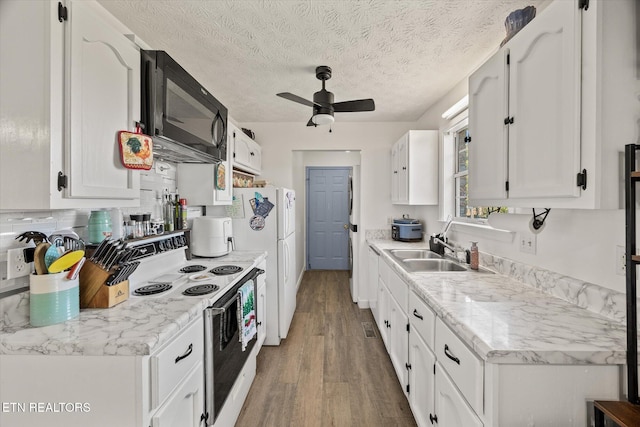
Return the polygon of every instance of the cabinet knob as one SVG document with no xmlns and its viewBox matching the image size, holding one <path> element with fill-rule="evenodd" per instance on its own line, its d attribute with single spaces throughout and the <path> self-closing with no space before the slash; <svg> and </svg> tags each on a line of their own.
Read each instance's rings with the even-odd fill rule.
<svg viewBox="0 0 640 427">
<path fill-rule="evenodd" d="M 432 424 L 436 423 L 438 422 L 437 415 L 429 414 L 429 418 Z"/>
<path fill-rule="evenodd" d="M 407 170 L 407 167 L 402 167 L 402 170 Z"/>
<path fill-rule="evenodd" d="M 420 315 L 418 311 L 416 310 L 418 309 L 414 309 L 413 314 L 415 317 L 421 320 L 423 320 L 424 319 L 422 315 Z"/>
</svg>

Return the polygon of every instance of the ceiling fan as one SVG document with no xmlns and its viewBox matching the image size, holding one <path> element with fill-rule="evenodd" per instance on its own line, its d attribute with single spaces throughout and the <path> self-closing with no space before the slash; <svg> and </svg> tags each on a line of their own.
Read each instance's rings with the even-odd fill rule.
<svg viewBox="0 0 640 427">
<path fill-rule="evenodd" d="M 327 66 L 318 66 L 316 69 L 316 78 L 322 81 L 322 89 L 314 94 L 313 102 L 288 92 L 278 93 L 277 96 L 308 106 L 313 107 L 313 115 L 306 126 L 315 126 L 319 125 L 330 124 L 334 122 L 334 112 L 350 112 L 375 111 L 374 99 L 366 99 L 338 102 L 334 104 L 334 94 L 325 89 L 325 81 L 331 78 L 332 72 L 331 68 Z"/>
</svg>

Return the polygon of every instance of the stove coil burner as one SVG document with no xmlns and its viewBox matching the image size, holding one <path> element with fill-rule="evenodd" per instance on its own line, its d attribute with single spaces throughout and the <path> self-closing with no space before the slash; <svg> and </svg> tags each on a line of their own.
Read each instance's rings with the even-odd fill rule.
<svg viewBox="0 0 640 427">
<path fill-rule="evenodd" d="M 182 292 L 183 295 L 188 296 L 198 296 L 208 294 L 219 290 L 219 286 L 214 284 L 206 284 L 196 285 L 188 288 Z"/>
<path fill-rule="evenodd" d="M 206 270 L 206 267 L 202 265 L 191 265 L 183 267 L 179 271 L 179 272 L 184 273 L 194 273 Z"/>
<path fill-rule="evenodd" d="M 169 283 L 153 283 L 155 284 L 146 285 L 134 290 L 134 294 L 144 296 L 152 295 L 164 292 L 172 288 L 172 285 Z"/>
<path fill-rule="evenodd" d="M 222 265 L 224 266 L 219 266 L 214 268 L 209 271 L 212 273 L 218 275 L 229 275 L 238 273 L 242 271 L 243 269 L 242 267 L 233 265 Z"/>
</svg>

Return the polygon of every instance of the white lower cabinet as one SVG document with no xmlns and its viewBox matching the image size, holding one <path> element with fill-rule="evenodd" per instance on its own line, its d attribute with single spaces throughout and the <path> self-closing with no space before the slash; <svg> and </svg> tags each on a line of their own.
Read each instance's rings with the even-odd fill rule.
<svg viewBox="0 0 640 427">
<path fill-rule="evenodd" d="M 408 340 L 409 336 L 408 331 L 408 318 L 405 311 L 395 299 L 392 295 L 390 295 L 387 316 L 389 320 L 388 333 L 388 351 L 392 362 L 405 393 L 407 393 L 408 375 Z"/>
<path fill-rule="evenodd" d="M 406 285 L 391 269 L 386 262 L 380 262 L 379 267 L 377 298 L 377 307 L 378 317 L 376 321 L 383 341 L 386 347 L 397 375 L 405 393 L 408 382 L 407 366 L 408 362 L 408 318 L 406 312 L 406 298 L 402 297 L 403 291 L 397 288 L 403 287 L 406 291 Z M 399 302 L 396 298 L 397 294 L 401 294 Z"/>
<path fill-rule="evenodd" d="M 409 388 L 408 399 L 416 422 L 419 427 L 426 427 L 432 425 L 431 420 L 436 412 L 434 408 L 434 368 L 436 361 L 434 353 L 433 353 L 419 334 L 411 332 L 409 336 Z"/>
<path fill-rule="evenodd" d="M 203 370 L 202 363 L 198 363 L 189 376 L 176 391 L 173 395 L 161 408 L 157 410 L 151 421 L 151 427 L 198 427 L 205 424 L 202 418 L 202 412 L 204 399 L 203 376 Z"/>
<path fill-rule="evenodd" d="M 465 401 L 450 378 L 446 374 L 440 363 L 435 363 L 435 413 L 432 418 L 434 423 L 439 427 L 483 427 L 483 424 L 477 416 Z"/>
<path fill-rule="evenodd" d="M 588 403 L 594 399 L 618 401 L 621 384 L 618 365 L 598 365 L 502 364 L 485 362 L 437 315 L 418 290 L 412 290 L 384 259 L 378 258 L 377 279 L 377 308 L 374 314 L 380 333 L 402 387 L 405 392 L 418 427 L 506 427 L 532 425 L 542 425 L 556 427 L 582 427 L 593 424 L 593 416 Z M 370 258 L 375 254 L 370 250 Z"/>
<path fill-rule="evenodd" d="M 369 293 L 369 290 L 373 290 L 373 295 L 377 297 L 378 278 L 379 262 L 379 254 L 370 247 L 369 246 L 368 253 L 368 284 L 367 288 Z M 377 324 L 379 322 L 379 312 L 377 302 L 377 298 L 370 299 L 370 307 L 374 318 Z"/>
</svg>

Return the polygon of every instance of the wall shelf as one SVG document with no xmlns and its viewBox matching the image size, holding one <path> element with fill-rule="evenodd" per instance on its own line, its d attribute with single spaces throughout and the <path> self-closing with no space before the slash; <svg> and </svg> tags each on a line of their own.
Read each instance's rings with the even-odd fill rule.
<svg viewBox="0 0 640 427">
<path fill-rule="evenodd" d="M 636 185 L 640 179 L 640 171 L 636 171 L 636 154 L 640 149 L 640 144 L 626 144 L 625 149 L 625 211 L 626 267 L 627 355 L 627 401 L 594 401 L 595 427 L 605 427 L 605 415 L 622 427 L 638 426 L 638 421 L 640 417 L 640 399 L 638 393 L 638 369 L 637 291 L 637 265 L 640 261 L 640 256 L 636 254 Z"/>
</svg>

